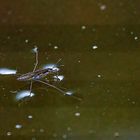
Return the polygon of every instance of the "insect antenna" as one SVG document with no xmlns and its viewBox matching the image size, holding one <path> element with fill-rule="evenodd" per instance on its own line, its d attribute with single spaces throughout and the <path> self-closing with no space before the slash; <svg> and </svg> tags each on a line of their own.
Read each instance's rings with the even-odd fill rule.
<svg viewBox="0 0 140 140">
<path fill-rule="evenodd" d="M 54 69 L 58 63 L 63 59 L 61 58 L 59 59 L 58 60 L 55 64 L 56 65 L 53 65 L 52 69 Z"/>
<path fill-rule="evenodd" d="M 57 81 L 59 78 L 58 79 L 58 74 L 59 68 L 57 71 L 57 67 L 56 67 L 58 63 L 63 59 L 61 58 L 59 59 L 58 60 L 52 68 L 52 71 L 55 67 L 56 69 L 56 75 Z"/>
</svg>

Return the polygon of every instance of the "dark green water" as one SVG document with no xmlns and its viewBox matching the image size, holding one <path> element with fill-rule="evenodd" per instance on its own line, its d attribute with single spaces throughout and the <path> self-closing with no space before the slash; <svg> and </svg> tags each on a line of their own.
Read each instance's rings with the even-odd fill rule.
<svg viewBox="0 0 140 140">
<path fill-rule="evenodd" d="M 117 25 L 107 26 L 88 26 L 84 29 L 80 26 L 64 25 L 66 26 L 47 26 L 1 26 L 0 31 L 0 68 L 4 67 L 12 69 L 16 69 L 19 73 L 25 73 L 33 70 L 34 62 L 34 55 L 31 51 L 37 44 L 39 51 L 39 67 L 48 63 L 55 63 L 59 58 L 63 58 L 60 64 L 64 65 L 61 69 L 61 73 L 65 76 L 64 81 L 57 85 L 59 88 L 64 87 L 68 90 L 72 90 L 76 96 L 81 97 L 83 101 L 79 101 L 70 96 L 65 96 L 53 89 L 38 83 L 33 83 L 33 91 L 36 96 L 20 101 L 16 101 L 15 97 L 18 91 L 23 90 L 29 90 L 29 83 L 17 81 L 15 75 L 0 75 L 0 135 L 2 138 L 25 139 L 49 139 L 90 140 L 94 139 L 107 140 L 117 139 L 122 140 L 140 140 L 140 93 L 139 95 L 140 87 L 140 54 L 140 45 L 139 41 L 140 33 L 138 26 L 123 26 Z M 93 46 L 97 46 L 97 48 L 93 50 Z M 57 49 L 53 48 L 57 45 Z M 19 126 L 20 128 L 15 128 Z"/>
</svg>

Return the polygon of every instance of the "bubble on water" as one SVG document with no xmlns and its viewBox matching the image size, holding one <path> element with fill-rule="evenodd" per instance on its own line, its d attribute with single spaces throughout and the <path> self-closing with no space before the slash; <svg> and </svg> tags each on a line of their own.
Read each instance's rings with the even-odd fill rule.
<svg viewBox="0 0 140 140">
<path fill-rule="evenodd" d="M 1 75 L 5 75 L 16 74 L 17 72 L 17 70 L 10 69 L 6 68 L 0 68 L 0 73 Z"/>
<path fill-rule="evenodd" d="M 31 92 L 30 94 L 30 90 L 21 90 L 23 91 L 19 91 L 16 96 L 16 100 L 18 101 L 23 99 L 27 97 L 29 97 L 29 98 L 34 96 L 35 94 Z"/>
</svg>

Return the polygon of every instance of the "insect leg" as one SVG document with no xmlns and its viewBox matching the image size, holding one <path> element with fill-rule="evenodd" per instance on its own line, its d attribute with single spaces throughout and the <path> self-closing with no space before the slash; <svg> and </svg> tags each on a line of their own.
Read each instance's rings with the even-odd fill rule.
<svg viewBox="0 0 140 140">
<path fill-rule="evenodd" d="M 33 71 L 34 73 L 36 69 L 38 64 L 38 48 L 36 46 L 34 49 L 35 55 L 36 53 L 35 60 L 36 60 Z M 33 82 L 31 79 L 30 86 L 30 95 L 32 91 Z"/>
<path fill-rule="evenodd" d="M 56 80 L 58 81 L 59 80 L 58 76 L 59 74 L 57 70 L 56 73 Z M 56 66 L 62 59 L 61 57 L 56 63 Z M 53 68 L 54 68 L 54 67 L 53 66 Z"/>
<path fill-rule="evenodd" d="M 30 90 L 29 88 L 30 92 L 30 96 L 31 95 L 33 83 L 33 81 L 31 79 L 30 86 Z"/>
<path fill-rule="evenodd" d="M 53 85 L 43 81 L 39 80 L 33 80 L 41 83 L 42 83 L 49 86 L 50 87 L 51 87 L 57 90 L 62 93 L 64 94 L 62 95 L 67 95 L 67 93 L 59 88 Z M 79 97 L 73 96 L 72 97 L 80 101 L 83 100 Z"/>
<path fill-rule="evenodd" d="M 36 55 L 35 60 L 36 58 L 36 61 L 34 66 L 33 73 L 36 69 L 38 64 L 38 48 L 36 48 L 38 47 L 34 48 L 34 51 Z"/>
<path fill-rule="evenodd" d="M 44 84 L 49 86 L 50 87 L 51 87 L 57 90 L 65 95 L 66 93 L 66 92 L 62 90 L 59 88 L 58 88 L 55 86 L 46 82 L 39 80 L 34 80 L 36 81 Z"/>
</svg>

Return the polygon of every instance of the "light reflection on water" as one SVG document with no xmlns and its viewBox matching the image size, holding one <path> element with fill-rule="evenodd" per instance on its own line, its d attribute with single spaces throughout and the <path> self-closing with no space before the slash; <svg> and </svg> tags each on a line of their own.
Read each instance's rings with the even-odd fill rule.
<svg viewBox="0 0 140 140">
<path fill-rule="evenodd" d="M 5 68 L 0 68 L 0 74 L 3 75 L 7 75 L 16 74 L 17 72 L 17 70 Z"/>
<path fill-rule="evenodd" d="M 18 101 L 23 99 L 27 97 L 30 98 L 34 96 L 35 96 L 35 94 L 31 92 L 31 94 L 29 90 L 23 90 L 18 92 L 17 93 L 15 99 Z"/>
<path fill-rule="evenodd" d="M 67 91 L 66 94 L 67 95 L 71 96 L 73 93 L 72 91 Z"/>
<path fill-rule="evenodd" d="M 63 75 L 57 75 L 59 76 L 54 76 L 54 78 L 58 78 L 61 82 L 64 78 L 64 76 Z"/>
<path fill-rule="evenodd" d="M 15 127 L 17 129 L 21 129 L 22 127 L 22 125 L 20 124 L 16 124 Z"/>
<path fill-rule="evenodd" d="M 60 70 L 57 66 L 56 64 L 45 64 L 43 67 L 43 69 L 51 68 L 52 69 L 58 71 Z"/>
</svg>

